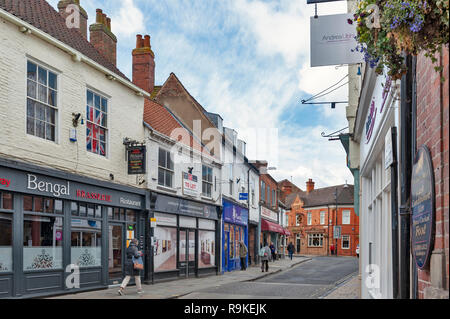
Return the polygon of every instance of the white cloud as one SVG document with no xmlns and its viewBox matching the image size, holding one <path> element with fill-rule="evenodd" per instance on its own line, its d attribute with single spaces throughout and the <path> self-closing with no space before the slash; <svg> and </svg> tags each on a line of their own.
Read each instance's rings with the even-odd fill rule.
<svg viewBox="0 0 450 319">
<path fill-rule="evenodd" d="M 112 20 L 112 29 L 115 35 L 119 37 L 131 37 L 139 33 L 143 32 L 144 28 L 144 15 L 142 11 L 136 6 L 133 0 L 121 0 L 121 6 L 118 12 L 113 13 L 111 20 Z"/>
</svg>

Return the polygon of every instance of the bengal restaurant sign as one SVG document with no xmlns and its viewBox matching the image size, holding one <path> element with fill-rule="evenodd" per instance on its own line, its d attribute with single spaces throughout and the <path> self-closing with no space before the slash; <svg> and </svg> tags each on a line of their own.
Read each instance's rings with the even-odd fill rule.
<svg viewBox="0 0 450 319">
<path fill-rule="evenodd" d="M 411 228 L 411 240 L 412 250 L 417 266 L 421 269 L 426 267 L 433 249 L 434 233 L 435 195 L 434 197 L 434 176 L 430 153 L 426 146 L 421 146 L 417 152 L 413 167 L 411 179 L 411 205 L 412 209 Z"/>
<path fill-rule="evenodd" d="M 128 148 L 128 175 L 145 174 L 146 172 L 146 147 L 144 146 L 133 146 Z"/>
<path fill-rule="evenodd" d="M 129 208 L 142 209 L 144 206 L 144 197 L 139 194 L 88 184 L 78 182 L 35 173 L 27 171 L 23 171 L 4 167 L 0 167 L 0 190 L 24 193 L 41 196 L 45 196 L 69 200 L 82 201 L 99 204 Z"/>
</svg>

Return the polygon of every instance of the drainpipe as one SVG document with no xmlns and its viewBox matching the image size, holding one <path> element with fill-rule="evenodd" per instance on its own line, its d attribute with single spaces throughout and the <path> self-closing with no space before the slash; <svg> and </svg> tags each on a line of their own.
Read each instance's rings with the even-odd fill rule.
<svg viewBox="0 0 450 319">
<path fill-rule="evenodd" d="M 391 166 L 391 216 L 392 238 L 392 275 L 393 289 L 392 293 L 393 299 L 398 299 L 399 279 L 398 280 L 399 263 L 398 240 L 399 236 L 398 229 L 398 171 L 397 148 L 397 128 L 392 126 L 392 142 L 393 162 Z"/>
<path fill-rule="evenodd" d="M 410 54 L 405 57 L 407 70 L 407 74 L 403 76 L 401 83 L 400 134 L 400 224 L 400 266 L 399 275 L 400 279 L 399 292 L 400 299 L 410 299 L 410 202 L 412 157 L 411 152 L 411 130 L 412 90 L 412 58 Z"/>
</svg>

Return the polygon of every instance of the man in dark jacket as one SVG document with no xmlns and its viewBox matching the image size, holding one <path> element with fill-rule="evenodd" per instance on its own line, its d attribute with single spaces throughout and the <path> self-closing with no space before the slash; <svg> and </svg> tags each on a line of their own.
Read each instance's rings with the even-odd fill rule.
<svg viewBox="0 0 450 319">
<path fill-rule="evenodd" d="M 273 244 L 272 242 L 269 247 L 271 251 L 272 259 L 273 263 L 276 259 L 276 250 L 274 245 Z"/>
<path fill-rule="evenodd" d="M 125 288 L 129 282 L 131 276 L 134 276 L 138 294 L 142 294 L 143 292 L 141 284 L 140 270 L 135 268 L 134 265 L 133 258 L 137 259 L 142 256 L 142 252 L 139 251 L 137 247 L 139 243 L 137 239 L 132 239 L 129 246 L 126 250 L 125 273 L 125 277 L 122 283 L 118 292 L 122 296 Z"/>
<path fill-rule="evenodd" d="M 294 248 L 294 244 L 293 246 L 292 242 L 290 242 L 287 248 L 289 256 L 292 261 L 293 258 Z"/>
</svg>

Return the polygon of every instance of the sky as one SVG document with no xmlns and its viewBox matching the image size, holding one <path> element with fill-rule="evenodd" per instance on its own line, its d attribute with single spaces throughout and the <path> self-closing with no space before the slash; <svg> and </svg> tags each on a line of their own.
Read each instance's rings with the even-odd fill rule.
<svg viewBox="0 0 450 319">
<path fill-rule="evenodd" d="M 131 80 L 132 64 L 131 52 L 136 43 L 136 34 L 150 34 L 152 50 L 155 54 L 156 71 L 155 78 L 156 85 L 162 85 L 173 71 L 189 92 L 207 111 L 220 114 L 224 121 L 224 126 L 236 129 L 239 137 L 247 142 L 247 155 L 249 159 L 267 160 L 269 165 L 278 168 L 270 173 L 277 181 L 288 179 L 305 191 L 307 179 L 313 179 L 317 188 L 353 182 L 353 177 L 346 165 L 346 153 L 340 141 L 331 141 L 321 136 L 321 132 L 332 133 L 348 126 L 345 114 L 345 104 L 338 104 L 334 110 L 328 105 L 302 105 L 301 100 L 306 99 L 333 85 L 347 75 L 349 69 L 344 66 L 310 67 L 309 22 L 314 13 L 314 5 L 307 5 L 305 0 L 80 0 L 81 5 L 89 15 L 89 24 L 95 23 L 95 8 L 101 8 L 111 19 L 112 32 L 117 36 L 117 66 Z M 347 13 L 346 1 L 318 4 L 318 15 Z M 327 96 L 320 101 L 348 101 L 348 86 L 346 85 Z M 259 132 L 256 142 L 249 132 Z M 55 8 L 59 0 L 49 0 Z"/>
</svg>

